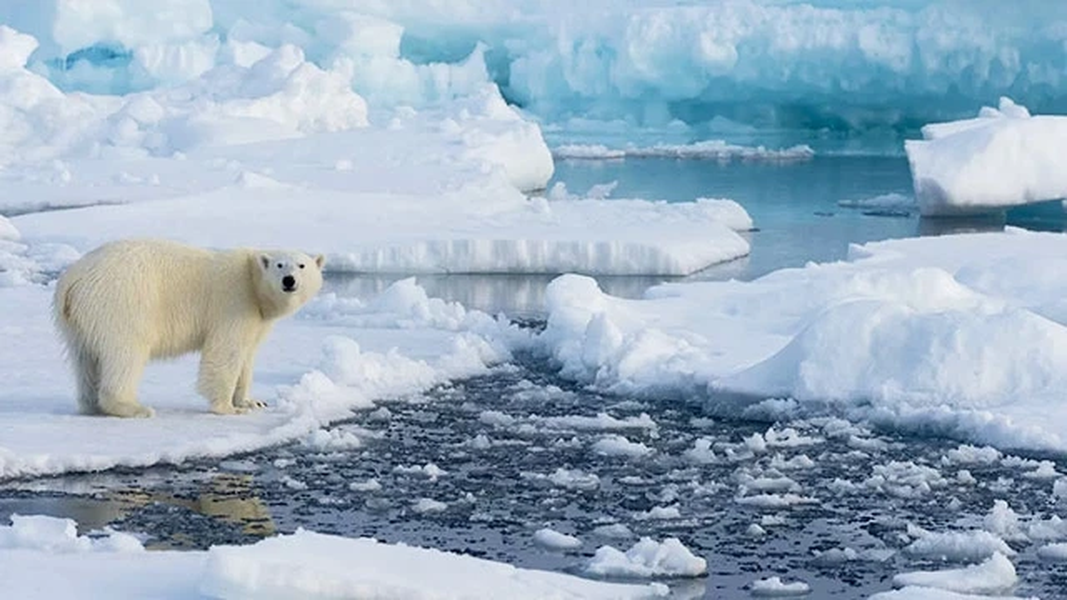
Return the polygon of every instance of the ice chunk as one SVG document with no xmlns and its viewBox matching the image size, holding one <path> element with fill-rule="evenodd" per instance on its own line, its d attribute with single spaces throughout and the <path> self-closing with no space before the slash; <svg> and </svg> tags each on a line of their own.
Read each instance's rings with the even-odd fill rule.
<svg viewBox="0 0 1067 600">
<path fill-rule="evenodd" d="M 1060 160 L 1067 152 L 1067 116 L 1031 116 L 1027 110 L 1002 97 L 999 110 L 987 109 L 976 119 L 953 123 L 930 125 L 923 129 L 924 140 L 908 140 L 905 145 L 911 169 L 916 198 L 923 215 L 936 216 L 989 212 L 1012 206 L 1067 197 L 1067 175 L 1061 167 Z"/>
<path fill-rule="evenodd" d="M 76 523 L 72 520 L 40 515 L 11 515 L 11 526 L 0 526 L 0 549 L 17 549 L 38 551 L 44 553 L 114 552 L 137 552 L 145 550 L 143 546 L 134 536 L 120 532 L 109 531 L 106 536 L 98 537 L 78 536 Z"/>
<path fill-rule="evenodd" d="M 975 594 L 991 594 L 1008 590 L 1014 586 L 1018 579 L 1013 565 L 1009 559 L 999 552 L 996 552 L 982 563 L 962 568 L 937 571 L 920 571 L 897 574 L 892 578 L 895 586 L 924 586 L 956 592 Z"/>
<path fill-rule="evenodd" d="M 780 597 L 799 596 L 808 594 L 811 590 L 810 586 L 803 581 L 785 582 L 778 576 L 758 580 L 753 582 L 750 587 L 751 595 L 759 597 Z"/>
<path fill-rule="evenodd" d="M 604 576 L 648 577 L 657 576 L 699 576 L 708 572 L 705 559 L 695 556 L 676 538 L 667 538 L 661 544 L 648 537 L 644 537 L 629 549 L 625 553 L 611 546 L 601 546 L 590 560 L 585 571 L 594 574 Z"/>
<path fill-rule="evenodd" d="M 632 458 L 640 458 L 652 454 L 655 450 L 640 442 L 634 442 L 620 435 L 609 435 L 601 438 L 594 443 L 592 447 L 593 451 L 604 456 L 618 456 Z"/>
<path fill-rule="evenodd" d="M 533 536 L 534 542 L 546 548 L 557 550 L 564 550 L 579 548 L 582 544 L 580 539 L 574 536 L 562 533 L 549 528 L 543 528 L 536 531 Z"/>
<path fill-rule="evenodd" d="M 905 552 L 914 556 L 934 558 L 959 562 L 983 560 L 997 553 L 1007 556 L 1013 556 L 1017 553 L 1000 537 L 987 531 L 978 530 L 966 531 L 934 532 L 914 530 L 919 537 L 905 548 Z"/>
</svg>

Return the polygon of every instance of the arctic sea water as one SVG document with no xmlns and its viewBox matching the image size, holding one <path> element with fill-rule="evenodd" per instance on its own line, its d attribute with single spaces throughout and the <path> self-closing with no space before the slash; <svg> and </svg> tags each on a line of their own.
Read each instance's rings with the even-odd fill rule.
<svg viewBox="0 0 1067 600">
<path fill-rule="evenodd" d="M 800 267 L 809 262 L 826 262 L 847 259 L 849 245 L 886 239 L 950 233 L 999 230 L 1006 223 L 1038 229 L 1062 229 L 1064 220 L 1062 207 L 1014 209 L 1005 214 L 963 219 L 922 219 L 914 203 L 907 161 L 903 156 L 872 155 L 816 156 L 809 160 L 785 162 L 761 161 L 680 160 L 667 158 L 605 160 L 557 159 L 555 175 L 548 188 L 563 185 L 569 193 L 582 195 L 594 188 L 609 189 L 608 198 L 636 198 L 688 203 L 700 197 L 737 200 L 753 218 L 755 229 L 744 234 L 751 244 L 750 256 L 716 265 L 682 279 L 657 276 L 598 276 L 599 286 L 613 295 L 636 298 L 651 286 L 670 280 L 750 280 L 781 268 Z M 503 312 L 513 317 L 542 318 L 544 288 L 555 275 L 498 275 L 431 275 L 417 277 L 429 294 L 494 314 Z M 327 286 L 332 290 L 362 297 L 381 291 L 403 276 L 359 276 L 334 276 Z"/>
</svg>

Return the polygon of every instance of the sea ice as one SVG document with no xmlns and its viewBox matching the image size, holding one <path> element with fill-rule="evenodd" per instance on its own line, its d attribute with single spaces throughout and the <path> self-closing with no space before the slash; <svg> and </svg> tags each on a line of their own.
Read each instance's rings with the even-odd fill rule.
<svg viewBox="0 0 1067 600">
<path fill-rule="evenodd" d="M 926 216 L 939 216 L 984 213 L 1001 210 L 1007 207 L 1047 200 L 1067 198 L 1067 177 L 1059 165 L 1059 158 L 1067 152 L 1067 116 L 1034 116 L 1007 98 L 1000 98 L 999 109 L 984 107 L 976 119 L 928 125 L 922 129 L 924 140 L 909 140 L 905 143 L 920 212 Z"/>
<path fill-rule="evenodd" d="M 897 428 L 936 428 L 978 444 L 1049 449 L 1067 449 L 1067 418 L 1058 399 L 1067 371 L 1067 286 L 1067 242 L 1062 235 L 1008 229 L 1004 232 L 876 242 L 850 248 L 850 260 L 778 271 L 751 282 L 731 281 L 666 284 L 650 289 L 643 298 L 632 300 L 605 295 L 592 279 L 568 275 L 553 280 L 547 291 L 548 325 L 537 341 L 560 363 L 560 374 L 609 392 L 674 400 L 701 401 L 712 415 L 744 415 L 748 407 L 767 398 L 793 398 L 779 410 L 782 417 L 835 415 Z M 963 449 L 949 455 L 952 462 L 984 460 L 982 452 Z M 916 480 L 906 485 L 919 492 L 922 484 Z M 925 485 L 933 485 L 938 479 L 930 473 Z"/>
<path fill-rule="evenodd" d="M 760 597 L 782 597 L 799 596 L 808 594 L 811 590 L 810 586 L 803 581 L 785 582 L 778 576 L 762 579 L 752 582 L 750 589 L 752 595 Z"/>
<path fill-rule="evenodd" d="M 665 576 L 699 576 L 708 572 L 705 559 L 695 556 L 676 538 L 667 538 L 661 543 L 645 536 L 624 553 L 611 546 L 601 546 L 590 560 L 585 571 L 596 575 L 607 576 L 642 577 Z"/>
<path fill-rule="evenodd" d="M 543 528 L 536 531 L 533 536 L 534 542 L 546 548 L 557 550 L 566 550 L 578 548 L 582 545 L 581 540 L 577 537 L 559 532 L 549 528 Z"/>
<path fill-rule="evenodd" d="M 467 598 L 494 595 L 511 598 L 541 598 L 559 595 L 594 598 L 623 597 L 630 598 L 653 597 L 665 594 L 664 586 L 639 586 L 594 582 L 563 574 L 522 569 L 477 558 L 422 548 L 385 544 L 369 538 L 351 539 L 299 530 L 293 534 L 271 538 L 250 546 L 216 546 L 207 552 L 201 588 L 204 593 L 218 597 L 335 598 L 339 596 L 373 596 L 377 598 L 400 599 L 430 594 L 437 598 Z"/>
<path fill-rule="evenodd" d="M 895 586 L 923 586 L 970 594 L 990 594 L 1006 591 L 1013 587 L 1017 581 L 1016 571 L 1010 560 L 1001 553 L 997 552 L 982 563 L 961 568 L 938 571 L 918 571 L 898 574 L 892 579 Z"/>
</svg>

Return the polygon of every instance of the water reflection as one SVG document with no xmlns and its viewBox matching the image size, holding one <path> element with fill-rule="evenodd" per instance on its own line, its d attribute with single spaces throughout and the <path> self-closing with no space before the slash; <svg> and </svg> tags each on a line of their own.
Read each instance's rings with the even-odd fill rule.
<svg viewBox="0 0 1067 600">
<path fill-rule="evenodd" d="M 155 505 L 165 510 L 183 509 L 217 523 L 231 525 L 235 533 L 252 538 L 264 538 L 275 534 L 277 529 L 268 506 L 257 494 L 253 475 L 244 473 L 213 473 L 206 477 L 194 474 L 180 476 L 181 486 L 175 486 L 174 472 L 163 478 L 151 477 L 150 472 L 131 474 L 111 473 L 78 475 L 34 480 L 5 486 L 10 491 L 34 494 L 21 497 L 17 494 L 0 500 L 0 522 L 7 522 L 12 514 L 40 514 L 76 520 L 82 534 L 122 523 L 147 507 Z M 185 549 L 204 546 L 204 542 L 177 535 L 164 535 L 146 542 L 148 549 Z M 126 527 L 127 530 L 136 531 L 136 527 Z"/>
</svg>

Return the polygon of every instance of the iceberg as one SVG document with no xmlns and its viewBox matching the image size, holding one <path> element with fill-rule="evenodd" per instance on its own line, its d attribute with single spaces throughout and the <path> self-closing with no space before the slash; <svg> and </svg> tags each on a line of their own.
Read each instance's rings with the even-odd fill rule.
<svg viewBox="0 0 1067 600">
<path fill-rule="evenodd" d="M 244 0 L 165 0 L 147 8 L 133 0 L 86 3 L 69 0 L 15 0 L 0 6 L 0 21 L 41 41 L 29 66 L 65 89 L 121 94 L 192 80 L 215 65 L 289 45 L 300 48 L 318 68 L 347 73 L 356 92 L 374 104 L 426 106 L 467 95 L 488 82 L 498 86 L 507 100 L 545 122 L 561 122 L 573 117 L 662 128 L 678 124 L 698 128 L 723 120 L 764 129 L 851 133 L 869 131 L 907 132 L 929 122 L 958 118 L 989 99 L 1006 93 L 1041 112 L 1062 104 L 1067 95 L 1062 45 L 1067 5 L 1029 0 L 1022 9 L 994 0 L 928 0 L 847 2 L 842 0 L 614 1 L 547 3 L 539 0 L 360 3 L 266 0 L 250 12 Z"/>
<path fill-rule="evenodd" d="M 921 213 L 926 216 L 950 216 L 995 212 L 1008 207 L 1067 197 L 1067 174 L 1062 167 L 1062 157 L 1067 155 L 1067 116 L 1033 115 L 1025 108 L 1002 96 L 998 108 L 984 107 L 977 118 L 925 125 L 922 130 L 924 140 L 906 140 L 905 145 L 913 180 L 915 194 Z"/>
</svg>

